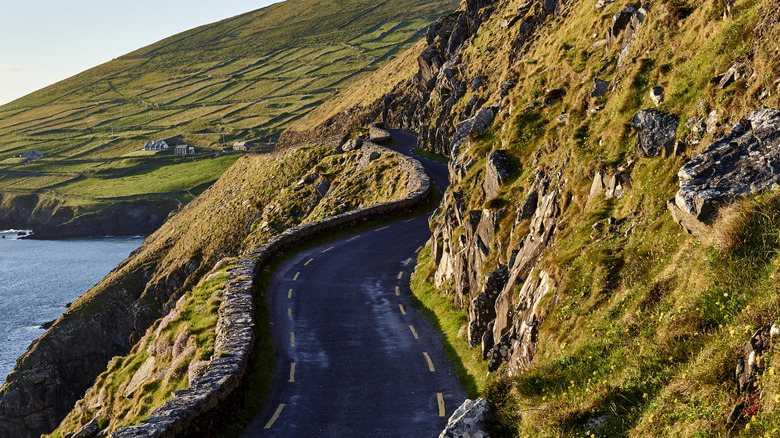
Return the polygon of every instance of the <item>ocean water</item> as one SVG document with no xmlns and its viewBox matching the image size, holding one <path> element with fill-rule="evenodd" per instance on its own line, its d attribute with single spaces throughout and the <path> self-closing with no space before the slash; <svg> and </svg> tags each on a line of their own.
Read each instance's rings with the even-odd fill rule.
<svg viewBox="0 0 780 438">
<path fill-rule="evenodd" d="M 57 318 L 66 310 L 66 306 L 97 283 L 142 243 L 143 237 L 117 237 L 57 240 L 30 240 L 18 239 L 18 231 L 0 231 L 0 382 L 4 382 L 18 358 L 26 351 L 31 342 L 45 332 L 40 326 Z"/>
</svg>

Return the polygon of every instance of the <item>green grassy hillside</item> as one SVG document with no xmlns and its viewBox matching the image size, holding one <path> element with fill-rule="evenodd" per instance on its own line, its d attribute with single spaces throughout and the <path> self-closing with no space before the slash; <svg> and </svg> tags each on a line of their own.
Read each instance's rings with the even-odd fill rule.
<svg viewBox="0 0 780 438">
<path fill-rule="evenodd" d="M 174 199 L 183 204 L 220 176 L 237 157 L 213 158 L 218 150 L 239 140 L 255 142 L 255 150 L 268 149 L 285 127 L 366 73 L 374 70 L 419 39 L 428 24 L 457 5 L 457 1 L 383 1 L 291 0 L 178 34 L 0 107 L 0 193 L 19 195 L 33 193 L 80 207 L 79 214 L 105 208 L 105 200 Z M 148 140 L 170 139 L 171 147 L 182 142 L 196 147 L 197 154 L 181 158 L 171 152 L 145 153 L 138 152 Z M 26 151 L 41 151 L 46 157 L 29 161 L 16 157 Z"/>
<path fill-rule="evenodd" d="M 679 189 L 678 170 L 758 107 L 780 108 L 779 13 L 775 0 L 649 0 L 635 40 L 624 49 L 625 33 L 611 46 L 606 34 L 622 10 L 641 7 L 638 2 L 581 0 L 563 1 L 467 1 L 487 17 L 448 73 L 442 68 L 438 84 L 420 99 L 419 82 L 398 82 L 393 100 L 348 94 L 352 105 L 344 108 L 342 100 L 331 101 L 291 128 L 316 132 L 344 121 L 336 115 L 350 109 L 356 121 L 384 114 L 386 124 L 423 131 L 449 133 L 441 139 L 429 135 L 427 147 L 449 152 L 455 124 L 475 115 L 474 105 L 498 109 L 488 129 L 471 135 L 451 154 L 452 184 L 431 224 L 435 237 L 420 254 L 413 284 L 414 294 L 439 323 L 471 395 L 493 399 L 496 417 L 491 436 L 524 437 L 773 437 L 780 436 L 780 359 L 776 345 L 755 356 L 755 389 L 741 391 L 735 376 L 743 349 L 754 334 L 780 321 L 777 278 L 780 272 L 780 195 L 777 189 L 741 199 L 723 212 L 703 239 L 690 235 L 676 223 L 666 205 Z M 485 358 L 480 344 L 467 338 L 488 290 L 482 279 L 524 257 L 533 270 L 501 290 L 504 303 L 496 299 L 495 311 L 516 324 L 506 330 L 513 356 L 487 373 L 492 357 Z M 648 157 L 638 153 L 637 132 L 630 124 L 638 110 L 656 109 L 678 117 L 675 152 Z M 494 197 L 486 195 L 489 155 L 500 150 L 508 155 L 512 170 Z M 623 177 L 618 196 L 592 189 L 597 173 Z M 649 92 L 658 85 L 665 89 L 663 101 L 655 105 Z M 732 83 L 721 78 L 732 67 L 738 74 Z M 544 212 L 534 196 L 556 206 Z M 596 93 L 597 78 L 608 84 L 603 94 Z M 479 216 L 496 218 L 491 227 L 479 221 Z M 489 342 L 503 342 L 489 328 Z M 539 240 L 543 249 L 528 255 Z M 444 52 L 438 40 L 430 46 Z M 529 204 L 537 213 L 526 215 Z"/>
</svg>

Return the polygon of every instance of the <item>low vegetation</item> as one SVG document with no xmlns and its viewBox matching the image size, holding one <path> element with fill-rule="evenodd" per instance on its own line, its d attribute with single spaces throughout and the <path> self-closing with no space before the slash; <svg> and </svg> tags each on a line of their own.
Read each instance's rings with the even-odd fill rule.
<svg viewBox="0 0 780 438">
<path fill-rule="evenodd" d="M 242 157 L 226 175 L 146 240 L 142 248 L 125 261 L 120 269 L 71 306 L 81 311 L 96 311 L 108 297 L 104 289 L 114 282 L 129 284 L 137 275 L 146 275 L 141 270 L 148 262 L 156 265 L 151 283 L 169 278 L 195 261 L 198 265 L 189 267 L 191 274 L 162 307 L 171 310 L 154 322 L 127 355 L 113 358 L 108 367 L 51 436 L 58 437 L 74 431 L 96 418 L 108 433 L 120 426 L 137 424 L 171 397 L 172 392 L 188 387 L 193 378 L 206 368 L 213 353 L 217 312 L 230 269 L 242 253 L 295 225 L 308 223 L 333 215 L 406 196 L 408 176 L 399 168 L 396 154 L 386 152 L 373 161 L 361 160 L 362 150 L 336 155 L 328 148 L 318 147 L 271 154 Z M 252 384 L 260 388 L 250 393 L 261 401 L 269 381 L 272 357 L 264 303 L 259 303 L 256 316 L 259 326 L 255 379 Z"/>
<path fill-rule="evenodd" d="M 415 2 L 402 0 L 381 3 L 358 1 L 347 6 L 335 1 L 290 0 L 176 35 L 102 65 L 0 107 L 0 194 L 34 194 L 77 207 L 77 215 L 105 209 L 106 201 L 122 197 L 133 199 L 170 200 L 184 204 L 217 178 L 238 158 L 232 155 L 216 157 L 218 151 L 236 141 L 253 141 L 255 151 L 269 151 L 284 128 L 365 74 L 375 70 L 418 40 L 429 23 L 456 6 L 456 0 Z M 139 151 L 148 140 L 168 139 L 172 147 L 182 142 L 197 147 L 195 156 L 175 157 L 172 152 L 144 153 Z M 42 151 L 46 157 L 32 161 L 16 157 L 27 151 Z"/>
</svg>

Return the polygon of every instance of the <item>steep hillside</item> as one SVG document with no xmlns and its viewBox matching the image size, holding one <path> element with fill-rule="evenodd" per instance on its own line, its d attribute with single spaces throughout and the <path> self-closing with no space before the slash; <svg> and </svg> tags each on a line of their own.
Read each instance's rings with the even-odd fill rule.
<svg viewBox="0 0 780 438">
<path fill-rule="evenodd" d="M 211 185 L 238 157 L 222 153 L 237 141 L 249 141 L 255 150 L 268 150 L 285 127 L 365 74 L 374 70 L 420 39 L 422 30 L 432 21 L 456 7 L 456 0 L 415 2 L 408 0 L 375 1 L 292 0 L 181 33 L 112 61 L 0 107 L 0 228 L 34 228 L 39 237 L 99 234 L 147 234 L 157 228 L 169 214 Z M 172 149 L 160 151 L 141 151 L 149 140 L 166 140 Z M 196 147 L 193 155 L 175 156 L 172 148 L 182 143 Z M 42 151 L 43 157 L 19 157 L 25 152 Z"/>
<path fill-rule="evenodd" d="M 210 358 L 214 342 L 215 308 L 219 307 L 220 295 L 232 257 L 237 257 L 257 243 L 266 241 L 290 227 L 373 204 L 406 196 L 408 175 L 400 169 L 395 154 L 383 153 L 377 157 L 360 149 L 339 155 L 327 148 L 304 148 L 288 153 L 244 156 L 212 186 L 168 221 L 102 281 L 72 304 L 44 335 L 35 341 L 20 359 L 0 390 L 0 437 L 36 436 L 52 431 L 94 383 L 94 389 L 62 425 L 61 431 L 72 431 L 101 414 L 110 429 L 126 424 L 135 424 L 189 383 L 187 373 L 182 373 L 181 366 Z M 130 379 L 148 357 L 156 357 L 155 373 L 164 373 L 144 391 L 129 391 Z M 174 348 L 175 341 L 184 331 L 183 346 Z M 177 315 L 161 321 L 162 317 L 172 313 Z"/>
<path fill-rule="evenodd" d="M 780 427 L 778 379 L 775 370 L 780 364 L 771 339 L 777 334 L 780 227 L 778 212 L 780 111 L 780 76 L 779 15 L 776 3 L 768 0 L 652 0 L 644 4 L 606 0 L 469 0 L 429 28 L 424 46 L 416 47 L 395 60 L 398 66 L 417 62 L 417 69 L 389 85 L 385 95 L 363 99 L 351 92 L 293 124 L 282 137 L 329 144 L 374 120 L 419 132 L 423 147 L 449 156 L 451 186 L 431 223 L 434 236 L 420 256 L 413 286 L 421 303 L 437 315 L 473 395 L 492 399 L 496 418 L 491 431 L 497 436 L 776 436 Z"/>
</svg>

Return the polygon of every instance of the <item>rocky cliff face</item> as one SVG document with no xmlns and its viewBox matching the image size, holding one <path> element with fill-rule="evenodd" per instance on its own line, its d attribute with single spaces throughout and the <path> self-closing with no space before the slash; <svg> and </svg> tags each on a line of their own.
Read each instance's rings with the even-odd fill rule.
<svg viewBox="0 0 780 438">
<path fill-rule="evenodd" d="M 49 239 L 91 236 L 122 235 L 148 235 L 160 227 L 172 212 L 178 209 L 179 203 L 171 202 L 142 200 L 116 203 L 110 207 L 93 214 L 81 214 L 72 208 L 63 206 L 57 201 L 51 201 L 36 195 L 27 195 L 17 196 L 0 194 L 0 229 L 9 229 L 20 228 L 33 230 L 33 238 Z"/>
<path fill-rule="evenodd" d="M 765 326 L 776 314 L 771 305 L 756 304 L 756 294 L 769 298 L 774 292 L 754 282 L 767 277 L 766 263 L 780 263 L 764 252 L 755 270 L 736 266 L 757 247 L 778 247 L 772 210 L 777 191 L 777 109 L 780 105 L 778 8 L 769 1 L 704 2 L 655 0 L 646 2 L 529 0 L 469 1 L 430 27 L 423 47 L 407 55 L 417 60 L 417 74 L 380 99 L 354 106 L 322 124 L 333 134 L 375 121 L 420 132 L 420 146 L 448 157 L 451 185 L 431 221 L 430 260 L 422 259 L 417 271 L 467 316 L 459 336 L 489 372 L 509 378 L 501 404 L 521 408 L 498 422 L 523 424 L 521 435 L 562 436 L 603 428 L 608 436 L 652 434 L 660 415 L 668 429 L 686 436 L 672 413 L 681 387 L 720 406 L 732 406 L 737 394 L 712 387 L 696 388 L 669 365 L 695 368 L 712 379 L 717 367 L 699 356 L 701 351 L 715 351 L 722 364 L 737 360 L 714 341 L 688 342 L 706 331 L 717 339 Z M 709 417 L 701 428 L 715 435 L 735 428 L 725 425 L 728 411 Z M 752 278 L 744 290 L 724 278 Z M 707 29 L 707 44 L 693 36 Z M 749 413 L 759 409 L 754 391 Z M 650 371 L 645 360 L 664 362 Z M 728 243 L 707 247 L 714 237 Z M 728 310 L 734 296 L 739 296 L 739 306 Z M 732 350 L 741 348 L 738 341 L 726 342 Z M 757 315 L 755 305 L 774 316 Z M 636 353 L 628 345 L 641 345 L 644 353 Z M 621 419 L 614 416 L 615 406 L 622 406 Z M 653 378 L 667 383 L 647 385 Z"/>
</svg>

